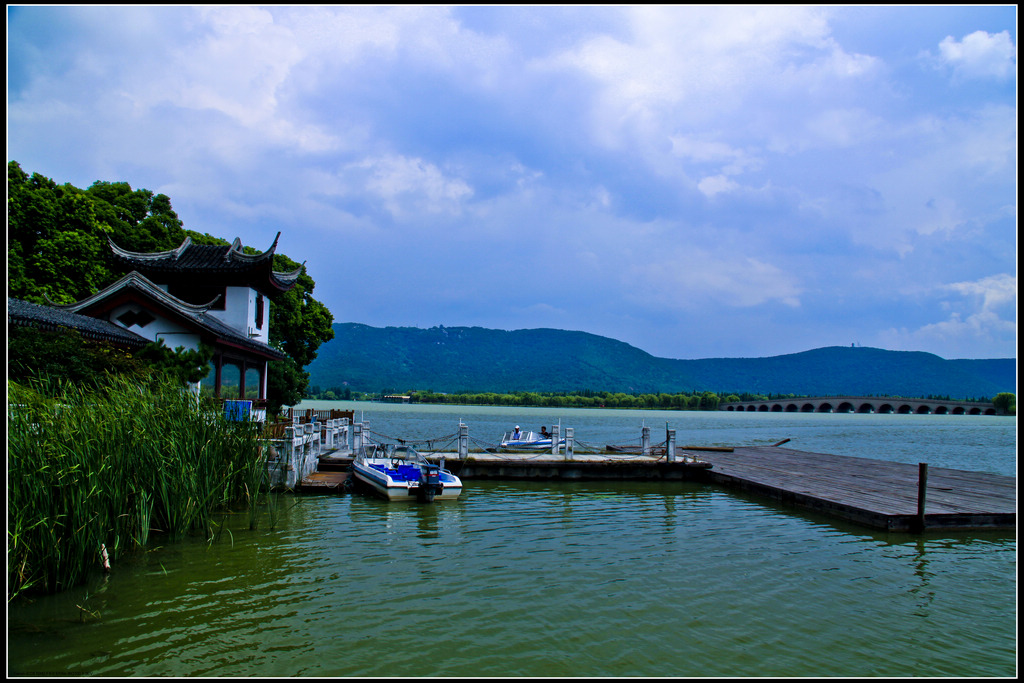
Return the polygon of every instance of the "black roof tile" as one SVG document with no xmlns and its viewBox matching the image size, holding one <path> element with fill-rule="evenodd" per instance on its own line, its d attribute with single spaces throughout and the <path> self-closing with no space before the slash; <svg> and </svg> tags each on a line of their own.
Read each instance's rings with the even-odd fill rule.
<svg viewBox="0 0 1024 683">
<path fill-rule="evenodd" d="M 131 348 L 141 348 L 151 341 L 133 332 L 108 321 L 48 306 L 36 304 L 8 297 L 8 324 L 17 327 L 32 327 L 54 331 L 66 328 L 74 329 L 87 338 L 106 341 Z"/>
</svg>

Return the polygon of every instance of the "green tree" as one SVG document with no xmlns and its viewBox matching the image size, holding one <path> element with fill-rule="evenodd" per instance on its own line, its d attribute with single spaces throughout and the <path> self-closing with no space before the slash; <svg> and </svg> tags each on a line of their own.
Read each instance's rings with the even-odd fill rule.
<svg viewBox="0 0 1024 683">
<path fill-rule="evenodd" d="M 106 227 L 112 239 L 120 246 L 136 251 L 146 252 L 170 249 L 179 245 L 186 238 L 182 222 L 172 208 L 170 200 L 166 195 L 154 193 L 145 189 L 134 190 L 127 182 L 115 182 L 97 181 L 87 189 L 87 193 L 93 198 L 97 217 Z"/>
<path fill-rule="evenodd" d="M 329 310 L 312 296 L 316 284 L 303 267 L 294 287 L 273 300 L 271 307 L 270 342 L 293 358 L 300 367 L 305 367 L 314 360 L 321 344 L 334 338 L 333 317 Z M 285 255 L 275 253 L 274 268 L 280 272 L 292 272 L 301 266 Z"/>
<path fill-rule="evenodd" d="M 106 249 L 105 229 L 97 219 L 92 201 L 86 194 L 70 185 L 59 185 L 39 174 L 27 175 L 15 161 L 8 164 L 8 296 L 46 305 L 48 299 L 56 303 L 69 303 L 93 294 L 110 280 L 109 265 L 102 251 Z"/>
<path fill-rule="evenodd" d="M 268 387 L 267 406 L 268 415 L 277 415 L 283 406 L 292 406 L 297 404 L 305 397 L 310 375 L 303 371 L 296 363 L 294 359 L 289 357 L 283 360 L 270 362 L 267 380 Z"/>
<path fill-rule="evenodd" d="M 993 399 L 992 403 L 997 410 L 1006 414 L 1015 415 L 1015 393 L 1004 392 L 996 395 Z"/>
<path fill-rule="evenodd" d="M 719 396 L 713 392 L 706 391 L 701 394 L 700 401 L 700 407 L 704 410 L 717 410 L 720 400 Z"/>
</svg>

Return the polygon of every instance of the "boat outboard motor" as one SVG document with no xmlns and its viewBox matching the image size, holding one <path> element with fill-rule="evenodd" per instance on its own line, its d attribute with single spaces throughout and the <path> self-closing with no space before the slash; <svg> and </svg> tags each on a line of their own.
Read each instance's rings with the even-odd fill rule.
<svg viewBox="0 0 1024 683">
<path fill-rule="evenodd" d="M 426 465 L 421 468 L 421 474 L 420 485 L 418 489 L 418 500 L 421 502 L 433 502 L 435 495 L 441 492 L 443 487 L 440 481 L 440 468 L 435 465 Z"/>
</svg>

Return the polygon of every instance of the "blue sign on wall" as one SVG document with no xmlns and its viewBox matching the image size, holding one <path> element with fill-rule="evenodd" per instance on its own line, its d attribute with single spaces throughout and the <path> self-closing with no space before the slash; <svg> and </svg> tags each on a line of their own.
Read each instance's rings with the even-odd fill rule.
<svg viewBox="0 0 1024 683">
<path fill-rule="evenodd" d="M 225 418 L 230 421 L 244 421 L 248 420 L 252 407 L 252 401 L 248 400 L 229 400 L 224 402 Z"/>
</svg>

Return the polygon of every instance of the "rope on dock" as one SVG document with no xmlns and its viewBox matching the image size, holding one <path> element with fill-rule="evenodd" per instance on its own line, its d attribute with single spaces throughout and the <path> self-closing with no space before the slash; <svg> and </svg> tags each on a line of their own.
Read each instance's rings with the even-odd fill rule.
<svg viewBox="0 0 1024 683">
<path fill-rule="evenodd" d="M 458 433 L 433 438 L 423 439 L 405 439 L 382 434 L 368 430 L 363 430 L 364 438 L 380 445 L 384 445 L 383 439 L 400 445 L 419 446 L 421 445 L 429 450 L 438 451 L 433 445 L 440 442 L 451 443 L 458 438 Z M 377 437 L 377 441 L 370 437 Z"/>
<path fill-rule="evenodd" d="M 485 451 L 491 451 L 495 450 L 500 447 L 500 443 L 488 442 L 483 441 L 470 436 L 469 439 L 470 443 L 475 445 L 478 448 Z"/>
<path fill-rule="evenodd" d="M 452 452 L 452 446 L 457 443 L 458 437 L 457 434 L 452 437 L 445 443 L 439 448 L 434 448 L 429 452 L 423 454 L 427 455 L 433 454 L 439 452 Z"/>
</svg>

